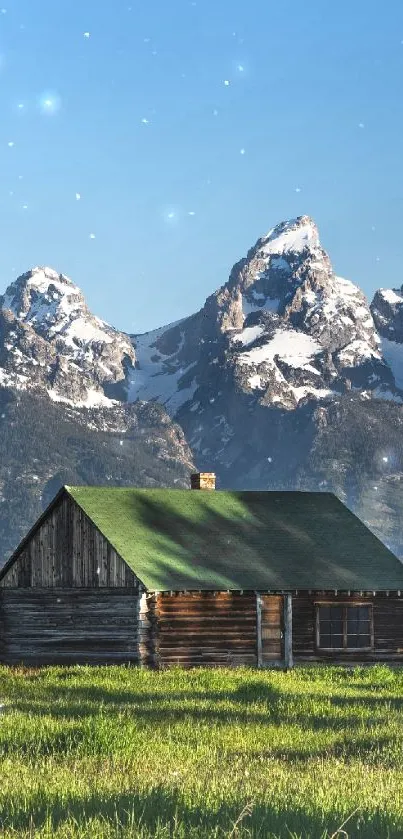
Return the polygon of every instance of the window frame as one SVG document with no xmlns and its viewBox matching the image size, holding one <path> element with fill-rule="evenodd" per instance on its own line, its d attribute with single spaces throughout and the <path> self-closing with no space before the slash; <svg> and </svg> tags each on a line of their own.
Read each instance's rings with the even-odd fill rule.
<svg viewBox="0 0 403 839">
<path fill-rule="evenodd" d="M 334 653 L 346 653 L 369 652 L 374 650 L 374 631 L 373 608 L 373 602 L 367 602 L 357 601 L 314 601 L 316 615 L 315 616 L 315 635 L 316 649 L 321 652 Z M 343 607 L 343 613 L 342 617 L 343 627 L 343 647 L 326 647 L 320 646 L 320 607 L 338 606 Z M 347 629 L 347 624 L 348 618 L 347 607 L 369 607 L 369 623 L 370 637 L 371 641 L 370 646 L 360 647 L 347 647 L 347 640 L 348 636 Z"/>
</svg>

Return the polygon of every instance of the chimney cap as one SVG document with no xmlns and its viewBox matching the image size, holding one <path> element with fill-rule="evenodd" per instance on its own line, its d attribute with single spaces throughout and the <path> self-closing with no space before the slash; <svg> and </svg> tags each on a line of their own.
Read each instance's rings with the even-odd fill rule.
<svg viewBox="0 0 403 839">
<path fill-rule="evenodd" d="M 198 472 L 191 474 L 191 489 L 206 490 L 215 490 L 216 476 L 214 472 Z"/>
</svg>

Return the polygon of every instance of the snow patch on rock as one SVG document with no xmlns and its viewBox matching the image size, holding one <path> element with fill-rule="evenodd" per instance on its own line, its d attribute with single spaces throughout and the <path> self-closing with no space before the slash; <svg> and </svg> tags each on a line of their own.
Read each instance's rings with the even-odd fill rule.
<svg viewBox="0 0 403 839">
<path fill-rule="evenodd" d="M 230 343 L 234 345 L 240 344 L 244 346 L 248 346 L 252 343 L 263 334 L 264 330 L 262 326 L 256 325 L 258 326 L 247 327 L 239 333 L 235 335 L 230 337 Z"/>
<path fill-rule="evenodd" d="M 281 329 L 276 333 L 274 337 L 261 347 L 253 348 L 249 351 L 240 355 L 237 361 L 241 364 L 256 364 L 271 361 L 277 356 L 288 364 L 294 367 L 305 368 L 310 365 L 310 361 L 316 354 L 320 353 L 322 349 L 318 342 L 308 335 L 304 333 L 295 331 Z"/>
<path fill-rule="evenodd" d="M 128 388 L 128 401 L 133 402 L 137 400 L 157 400 L 163 404 L 172 416 L 182 405 L 193 397 L 198 385 L 193 378 L 187 385 L 182 382 L 185 375 L 195 366 L 195 362 L 185 365 L 181 364 L 178 355 L 183 347 L 184 335 L 182 332 L 179 345 L 171 355 L 162 353 L 156 345 L 157 341 L 166 333 L 181 323 L 182 319 L 168 325 L 135 337 L 136 366 L 131 373 Z"/>
<path fill-rule="evenodd" d="M 391 305 L 402 304 L 403 302 L 403 296 L 394 289 L 379 289 L 378 294 Z"/>
</svg>

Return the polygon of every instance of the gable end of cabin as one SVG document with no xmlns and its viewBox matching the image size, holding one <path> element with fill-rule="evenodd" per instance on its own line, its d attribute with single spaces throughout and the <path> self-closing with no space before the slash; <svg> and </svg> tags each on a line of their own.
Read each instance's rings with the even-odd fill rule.
<svg viewBox="0 0 403 839">
<path fill-rule="evenodd" d="M 134 573 L 96 526 L 66 490 L 62 489 L 17 549 L 0 574 L 0 588 L 123 588 L 140 589 L 142 585 Z"/>
<path fill-rule="evenodd" d="M 66 490 L 62 489 L 17 549 L 1 572 L 0 581 L 0 659 L 7 664 L 23 664 L 30 666 L 57 664 L 84 664 L 140 663 L 142 646 L 142 622 L 140 618 L 141 599 L 144 588 L 141 582 L 96 526 Z"/>
</svg>

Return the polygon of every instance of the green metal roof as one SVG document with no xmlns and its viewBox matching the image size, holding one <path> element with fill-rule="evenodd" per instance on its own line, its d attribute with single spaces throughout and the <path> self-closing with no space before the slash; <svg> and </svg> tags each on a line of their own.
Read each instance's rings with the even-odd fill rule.
<svg viewBox="0 0 403 839">
<path fill-rule="evenodd" d="M 256 491 L 233 491 L 80 487 L 66 487 L 67 491 L 131 568 L 148 590 L 271 590 L 280 589 L 403 590 L 403 564 L 372 534 L 370 530 L 331 493 Z"/>
</svg>

